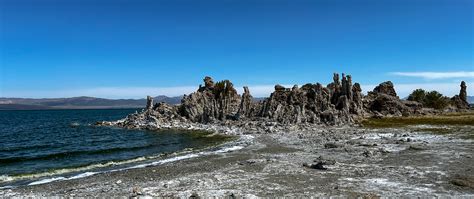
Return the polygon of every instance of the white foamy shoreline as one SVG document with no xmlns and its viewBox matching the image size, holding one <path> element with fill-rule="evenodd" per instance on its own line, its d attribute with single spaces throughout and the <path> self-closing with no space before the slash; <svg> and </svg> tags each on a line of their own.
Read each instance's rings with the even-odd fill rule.
<svg viewBox="0 0 474 199">
<path fill-rule="evenodd" d="M 70 177 L 58 176 L 53 177 L 39 180 L 31 182 L 27 186 L 43 184 L 59 181 L 71 180 L 88 177 L 94 175 L 106 173 L 123 171 L 132 169 L 143 168 L 151 166 L 157 166 L 168 163 L 209 155 L 225 153 L 240 150 L 244 148 L 248 141 L 252 140 L 254 137 L 250 135 L 242 135 L 239 139 L 233 142 L 224 144 L 225 145 L 231 145 L 224 147 L 217 147 L 217 150 L 204 151 L 182 155 L 160 160 L 148 163 L 141 164 L 128 167 L 124 168 L 95 172 L 90 172 L 90 171 L 78 174 Z M 12 177 L 4 176 L 10 181 L 19 180 Z M 0 187 L 0 189 L 9 189 L 15 187 L 9 186 Z M 135 159 L 144 159 L 142 157 Z M 155 158 L 160 156 L 154 156 Z M 109 166 L 113 166 L 108 164 L 107 164 Z M 68 173 L 67 171 L 63 173 Z"/>
</svg>

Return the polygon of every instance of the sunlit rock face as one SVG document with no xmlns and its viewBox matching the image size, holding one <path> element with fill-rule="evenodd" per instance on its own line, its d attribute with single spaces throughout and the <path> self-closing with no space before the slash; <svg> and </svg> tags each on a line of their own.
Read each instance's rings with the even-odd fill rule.
<svg viewBox="0 0 474 199">
<path fill-rule="evenodd" d="M 194 122 L 209 123 L 218 120 L 225 120 L 229 118 L 233 118 L 238 112 L 240 105 L 240 97 L 230 81 L 226 80 L 215 83 L 211 77 L 204 77 L 204 87 L 200 86 L 198 90 L 195 92 L 183 97 L 179 110 L 181 115 Z"/>
<path fill-rule="evenodd" d="M 391 81 L 388 81 L 384 82 L 375 87 L 372 93 L 377 94 L 384 94 L 389 95 L 394 97 L 398 97 L 397 96 L 393 83 Z"/>
<path fill-rule="evenodd" d="M 130 115 L 121 122 L 126 126 L 154 125 L 158 126 L 171 123 L 195 123 L 208 124 L 232 121 L 233 122 L 274 122 L 282 124 L 297 124 L 304 123 L 334 125 L 352 124 L 358 119 L 370 117 L 403 116 L 423 113 L 423 104 L 413 101 L 401 100 L 397 95 L 393 83 L 389 81 L 381 83 L 364 97 L 359 83 L 353 83 L 350 75 L 334 73 L 332 82 L 326 86 L 319 83 L 309 83 L 302 86 L 294 85 L 291 89 L 280 85 L 275 85 L 274 90 L 269 97 L 262 101 L 255 102 L 248 87 L 244 87 L 242 97 L 238 94 L 231 81 L 225 80 L 216 82 L 210 77 L 206 76 L 203 80 L 204 84 L 199 86 L 198 90 L 183 97 L 180 105 L 171 105 L 164 103 L 153 104 L 153 98 L 148 97 L 146 109 L 140 113 Z M 452 98 L 452 103 L 458 110 L 468 108 L 466 88 L 466 84 L 462 81 L 460 94 Z"/>
<path fill-rule="evenodd" d="M 253 98 L 247 86 L 244 86 L 244 93 L 242 94 L 241 103 L 238 112 L 238 118 L 246 118 L 251 117 L 256 115 L 259 110 L 258 109 L 257 103 L 255 103 L 253 102 Z"/>
<path fill-rule="evenodd" d="M 262 108 L 258 117 L 268 118 L 270 120 L 282 123 L 321 123 L 334 125 L 353 122 L 353 117 L 363 113 L 362 108 L 362 96 L 359 84 L 355 87 L 352 84 L 352 80 L 351 76 L 342 74 L 342 79 L 339 79 L 339 74 L 335 73 L 333 76 L 333 82 L 326 87 L 322 86 L 320 83 L 312 84 L 305 84 L 300 88 L 296 85 L 291 88 L 285 88 L 279 85 L 275 86 L 275 90 L 268 99 L 264 100 Z"/>
</svg>

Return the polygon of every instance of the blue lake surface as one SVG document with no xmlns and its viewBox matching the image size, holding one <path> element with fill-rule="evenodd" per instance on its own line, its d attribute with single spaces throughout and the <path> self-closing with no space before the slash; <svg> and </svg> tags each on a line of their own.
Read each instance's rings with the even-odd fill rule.
<svg viewBox="0 0 474 199">
<path fill-rule="evenodd" d="M 198 137 L 194 134 L 179 132 L 171 130 L 156 132 L 105 127 L 97 127 L 93 125 L 96 121 L 109 121 L 121 119 L 127 115 L 136 111 L 136 109 L 112 109 L 108 110 L 45 110 L 23 111 L 0 111 L 0 185 L 15 181 L 15 179 L 24 180 L 51 176 L 57 174 L 64 174 L 70 172 L 81 172 L 88 170 L 116 166 L 122 163 L 131 163 L 137 161 L 141 158 L 179 151 L 189 148 L 197 148 L 208 145 L 212 141 L 205 137 Z"/>
</svg>

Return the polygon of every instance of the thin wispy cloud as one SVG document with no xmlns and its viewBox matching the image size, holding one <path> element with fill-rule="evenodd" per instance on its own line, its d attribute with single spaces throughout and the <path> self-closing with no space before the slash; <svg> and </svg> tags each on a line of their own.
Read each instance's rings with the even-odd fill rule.
<svg viewBox="0 0 474 199">
<path fill-rule="evenodd" d="M 428 79 L 442 79 L 461 78 L 474 78 L 474 71 L 457 71 L 453 72 L 394 72 L 390 73 L 390 74 L 398 76 L 410 77 L 414 77 Z"/>
</svg>

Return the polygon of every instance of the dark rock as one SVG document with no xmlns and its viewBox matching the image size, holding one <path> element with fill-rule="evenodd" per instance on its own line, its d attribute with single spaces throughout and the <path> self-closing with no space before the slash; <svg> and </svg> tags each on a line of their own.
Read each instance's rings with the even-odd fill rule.
<svg viewBox="0 0 474 199">
<path fill-rule="evenodd" d="M 303 166 L 308 168 L 321 170 L 325 170 L 329 169 L 323 166 L 326 165 L 322 162 L 319 162 L 315 164 L 310 164 L 304 163 Z"/>
<path fill-rule="evenodd" d="M 408 115 L 411 113 L 415 112 L 415 111 L 411 109 L 402 102 L 398 97 L 384 93 L 377 93 L 373 92 L 375 93 L 369 93 L 368 100 L 366 103 L 366 107 L 369 112 L 375 112 L 379 113 L 383 116 L 391 115 L 394 116 L 401 116 Z"/>
<path fill-rule="evenodd" d="M 465 82 L 463 81 L 461 81 L 460 87 L 461 87 L 459 96 L 461 99 L 462 100 L 466 102 L 467 102 L 467 87 Z"/>
<path fill-rule="evenodd" d="M 392 82 L 391 81 L 387 81 L 380 84 L 376 87 L 374 88 L 373 93 L 382 94 L 386 94 L 392 96 L 397 97 L 397 95 Z"/>
<path fill-rule="evenodd" d="M 276 86 L 275 84 L 275 88 L 274 86 L 276 92 L 279 92 L 287 90 L 286 89 L 286 88 L 278 84 Z"/>
<path fill-rule="evenodd" d="M 146 109 L 149 110 L 153 108 L 153 97 L 149 96 L 147 96 L 147 100 Z"/>
<path fill-rule="evenodd" d="M 326 158 L 322 156 L 319 156 L 317 160 L 314 160 L 314 162 L 319 162 L 323 164 L 324 165 L 335 165 L 336 163 L 336 161 L 334 159 Z"/>
<path fill-rule="evenodd" d="M 292 91 L 295 92 L 299 89 L 298 86 L 299 85 L 295 85 L 292 87 Z"/>
<path fill-rule="evenodd" d="M 367 158 L 372 157 L 373 156 L 373 152 L 368 150 L 366 150 L 361 154 Z"/>
<path fill-rule="evenodd" d="M 332 83 L 327 86 L 330 91 L 331 96 L 332 94 L 331 100 L 332 104 L 336 104 L 337 102 L 337 101 L 342 93 L 341 92 L 342 86 L 339 79 L 339 75 L 338 73 L 334 73 L 333 76 L 333 83 Z"/>
<path fill-rule="evenodd" d="M 422 150 L 426 150 L 427 148 L 427 146 L 425 145 L 417 144 L 414 144 L 410 145 L 408 149 L 411 150 L 416 150 L 414 151 Z M 408 143 L 408 138 L 407 141 Z"/>
<path fill-rule="evenodd" d="M 196 193 L 192 193 L 189 198 L 190 199 L 197 199 L 202 198 Z"/>
<path fill-rule="evenodd" d="M 461 109 L 469 109 L 469 104 L 467 101 L 467 87 L 465 82 L 463 80 L 460 85 L 460 91 L 459 95 L 456 95 L 452 98 L 451 99 L 452 103 L 456 108 Z"/>
<path fill-rule="evenodd" d="M 327 149 L 332 148 L 336 148 L 341 147 L 341 145 L 336 143 L 330 142 L 331 143 L 327 143 L 323 146 Z"/>
</svg>

